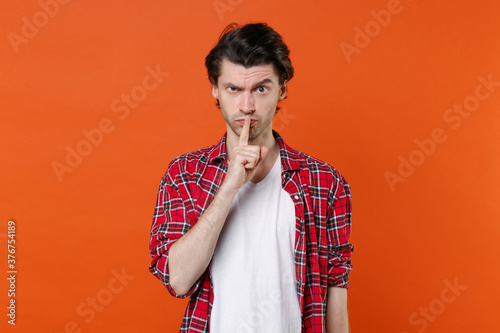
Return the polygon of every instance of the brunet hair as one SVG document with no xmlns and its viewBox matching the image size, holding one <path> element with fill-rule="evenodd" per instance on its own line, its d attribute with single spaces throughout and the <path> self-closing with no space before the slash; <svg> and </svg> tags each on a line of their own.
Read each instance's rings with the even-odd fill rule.
<svg viewBox="0 0 500 333">
<path fill-rule="evenodd" d="M 208 78 L 212 84 L 217 85 L 219 77 L 221 73 L 221 65 L 224 58 L 235 64 L 244 66 L 246 68 L 260 65 L 273 64 L 275 71 L 279 78 L 279 84 L 282 84 L 290 80 L 293 76 L 294 71 L 289 56 L 289 49 L 283 41 L 280 35 L 265 23 L 259 23 L 249 24 L 239 27 L 236 23 L 232 23 L 225 28 L 222 33 L 217 44 L 210 52 L 205 59 L 205 63 L 208 73 Z"/>
</svg>

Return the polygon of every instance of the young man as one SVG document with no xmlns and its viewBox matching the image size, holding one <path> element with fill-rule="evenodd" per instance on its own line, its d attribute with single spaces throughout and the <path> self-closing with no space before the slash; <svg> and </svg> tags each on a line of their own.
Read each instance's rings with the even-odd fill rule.
<svg viewBox="0 0 500 333">
<path fill-rule="evenodd" d="M 350 187 L 338 171 L 328 164 L 289 147 L 278 133 L 272 130 L 272 122 L 279 101 L 285 98 L 288 81 L 294 76 L 288 49 L 279 34 L 265 24 L 251 24 L 239 27 L 230 24 L 205 60 L 214 97 L 226 123 L 227 132 L 217 144 L 174 158 L 161 182 L 151 232 L 150 254 L 154 257 L 149 270 L 160 279 L 174 297 L 191 297 L 179 332 L 212 332 L 219 333 L 260 332 L 285 333 L 348 332 L 347 299 L 348 278 L 353 247 L 349 242 L 351 223 Z"/>
</svg>

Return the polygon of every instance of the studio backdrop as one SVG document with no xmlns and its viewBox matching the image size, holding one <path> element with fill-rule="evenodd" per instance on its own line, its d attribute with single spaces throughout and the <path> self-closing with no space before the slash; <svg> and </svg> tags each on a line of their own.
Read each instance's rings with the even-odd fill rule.
<svg viewBox="0 0 500 333">
<path fill-rule="evenodd" d="M 187 301 L 172 298 L 159 280 L 149 273 L 149 234 L 160 180 L 173 157 L 218 142 L 226 128 L 212 95 L 203 60 L 228 23 L 266 22 L 280 33 L 289 47 L 295 73 L 273 125 L 290 146 L 330 163 L 342 173 L 352 187 L 352 242 L 354 246 L 348 305 L 352 332 L 434 333 L 499 332 L 500 180 L 500 30 L 498 1 L 365 0 L 361 1 L 288 1 L 238 0 L 172 1 L 23 0 L 0 3 L 0 175 L 1 331 L 61 333 L 94 332 L 178 332 Z M 263 310 L 254 320 L 270 315 Z"/>
</svg>

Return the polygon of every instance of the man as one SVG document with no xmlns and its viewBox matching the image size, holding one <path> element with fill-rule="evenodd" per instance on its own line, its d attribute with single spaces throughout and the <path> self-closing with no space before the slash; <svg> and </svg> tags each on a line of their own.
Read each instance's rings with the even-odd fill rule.
<svg viewBox="0 0 500 333">
<path fill-rule="evenodd" d="M 272 122 L 279 101 L 285 99 L 288 81 L 294 76 L 288 49 L 279 34 L 265 24 L 250 24 L 240 27 L 230 25 L 206 58 L 206 65 L 214 96 L 226 123 L 227 132 L 217 144 L 174 158 L 161 182 L 151 232 L 150 254 L 154 257 L 149 270 L 160 279 L 174 297 L 190 297 L 180 332 L 273 332 L 339 332 L 348 333 L 347 298 L 348 277 L 353 246 L 349 242 L 351 223 L 350 187 L 338 171 L 326 163 L 290 148 L 279 134 L 272 130 Z"/>
</svg>

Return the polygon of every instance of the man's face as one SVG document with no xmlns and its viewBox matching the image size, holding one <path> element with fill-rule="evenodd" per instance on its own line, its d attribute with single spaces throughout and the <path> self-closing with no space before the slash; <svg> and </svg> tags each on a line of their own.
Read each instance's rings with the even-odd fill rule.
<svg viewBox="0 0 500 333">
<path fill-rule="evenodd" d="M 272 130 L 272 121 L 275 114 L 278 101 L 284 98 L 286 94 L 286 84 L 280 85 L 278 76 L 275 72 L 272 64 L 260 65 L 248 68 L 233 63 L 224 58 L 221 65 L 221 73 L 218 79 L 218 84 L 212 86 L 212 93 L 214 97 L 218 99 L 223 117 L 227 126 L 228 136 L 235 137 L 240 135 L 244 122 L 245 115 L 250 115 L 251 123 L 249 141 L 258 141 L 259 139 L 271 134 Z"/>
</svg>

